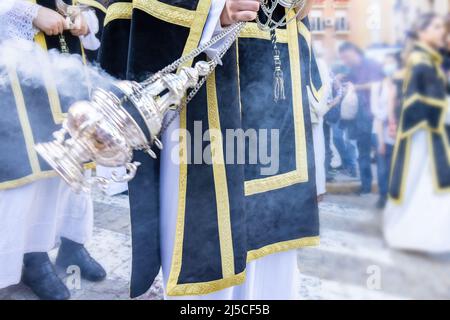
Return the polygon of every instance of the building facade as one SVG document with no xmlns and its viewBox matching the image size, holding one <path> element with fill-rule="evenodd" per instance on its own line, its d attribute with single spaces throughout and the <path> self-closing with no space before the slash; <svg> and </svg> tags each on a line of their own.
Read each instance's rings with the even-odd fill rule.
<svg viewBox="0 0 450 320">
<path fill-rule="evenodd" d="M 343 41 L 350 41 L 363 48 L 376 45 L 394 45 L 402 42 L 407 31 L 419 13 L 433 11 L 443 14 L 448 12 L 450 0 L 315 0 L 310 18 L 316 52 L 328 60 L 334 59 L 336 50 Z"/>
</svg>

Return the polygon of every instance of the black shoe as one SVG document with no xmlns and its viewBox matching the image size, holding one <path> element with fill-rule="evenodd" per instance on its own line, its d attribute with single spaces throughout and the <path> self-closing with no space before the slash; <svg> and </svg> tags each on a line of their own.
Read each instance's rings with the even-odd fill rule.
<svg viewBox="0 0 450 320">
<path fill-rule="evenodd" d="M 74 265 L 79 267 L 81 272 L 81 276 L 88 281 L 97 282 L 104 280 L 106 276 L 106 272 L 102 266 L 94 259 L 90 255 L 89 253 L 83 245 L 64 238 L 62 238 L 62 242 L 60 247 L 56 261 L 57 265 L 65 269 L 66 269 L 70 266 Z"/>
<path fill-rule="evenodd" d="M 387 197 L 385 196 L 380 196 L 376 204 L 376 208 L 381 210 L 384 209 L 387 203 Z"/>
<path fill-rule="evenodd" d="M 70 292 L 63 282 L 57 275 L 55 269 L 46 253 L 27 253 L 24 258 L 24 266 L 22 276 L 22 282 L 27 286 L 42 300 L 68 300 L 70 297 Z"/>
</svg>

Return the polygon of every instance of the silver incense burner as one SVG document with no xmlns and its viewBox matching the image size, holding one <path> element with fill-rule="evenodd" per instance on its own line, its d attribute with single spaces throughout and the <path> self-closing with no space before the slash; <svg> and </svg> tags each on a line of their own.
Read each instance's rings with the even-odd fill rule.
<svg viewBox="0 0 450 320">
<path fill-rule="evenodd" d="M 70 107 L 61 129 L 53 134 L 55 141 L 37 144 L 35 148 L 39 154 L 72 188 L 76 192 L 88 192 L 95 183 L 106 189 L 110 182 L 127 182 L 134 178 L 140 163 L 132 162 L 134 150 L 142 150 L 154 158 L 157 157 L 152 147 L 163 148 L 162 143 L 158 138 L 180 111 L 194 96 L 234 42 L 245 25 L 245 22 L 239 22 L 228 27 L 208 41 L 141 83 L 129 81 L 119 81 L 111 88 L 107 90 L 98 88 L 92 94 L 90 101 L 78 101 Z M 299 13 L 304 7 L 307 0 L 261 0 L 261 15 L 266 18 L 264 22 L 256 19 L 258 26 L 262 31 L 270 31 L 274 48 L 275 71 L 274 75 L 277 85 L 274 91 L 275 101 L 284 97 L 283 76 L 279 59 L 279 51 L 276 46 L 275 29 L 285 25 L 296 18 Z M 113 172 L 111 180 L 100 177 L 84 178 L 84 165 L 91 162 L 111 168 L 124 166 L 127 170 L 126 174 L 120 176 Z M 223 39 L 224 40 L 216 56 L 207 62 L 201 61 L 196 63 L 194 67 L 182 67 L 210 47 Z M 287 14 L 277 22 L 271 18 L 278 4 L 290 11 L 297 10 L 295 16 L 288 19 Z M 70 15 L 69 9 L 78 10 L 60 4 L 60 9 Z M 176 111 L 166 122 L 165 117 L 170 110 Z"/>
<path fill-rule="evenodd" d="M 85 163 L 94 162 L 105 167 L 114 167 L 125 166 L 127 174 L 120 176 L 113 174 L 112 180 L 118 182 L 125 182 L 130 180 L 135 176 L 139 163 L 132 162 L 133 150 L 143 150 L 151 156 L 156 157 L 152 149 L 153 145 L 162 150 L 162 144 L 158 138 L 162 127 L 164 117 L 169 110 L 178 108 L 186 94 L 187 90 L 195 87 L 201 78 L 206 76 L 211 70 L 212 64 L 200 60 L 193 68 L 187 67 L 182 67 L 177 75 L 170 73 L 158 75 L 145 87 L 136 82 L 126 81 L 118 81 L 113 90 L 96 89 L 93 93 L 90 101 L 79 101 L 71 106 L 61 129 L 53 134 L 55 141 L 36 145 L 35 149 L 64 180 L 77 192 L 88 192 L 93 184 L 99 184 L 106 187 L 110 181 L 101 177 L 85 178 L 83 173 Z M 145 124 L 145 129 L 139 126 L 136 117 Z M 130 108 L 135 108 L 138 112 L 132 117 Z"/>
</svg>

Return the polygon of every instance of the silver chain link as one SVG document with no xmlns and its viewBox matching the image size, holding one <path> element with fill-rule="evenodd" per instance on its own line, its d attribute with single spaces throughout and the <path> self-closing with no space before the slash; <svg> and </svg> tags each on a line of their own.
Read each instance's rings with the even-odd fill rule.
<svg viewBox="0 0 450 320">
<path fill-rule="evenodd" d="M 160 134 L 162 134 L 179 115 L 185 107 L 195 96 L 206 81 L 209 76 L 214 70 L 233 43 L 234 43 L 243 27 L 245 26 L 245 22 L 239 22 L 228 27 L 219 34 L 203 45 L 194 50 L 189 54 L 175 62 L 166 68 L 158 72 L 159 75 L 175 71 L 180 66 L 187 62 L 192 60 L 199 55 L 205 50 L 213 45 L 228 35 L 229 36 L 221 47 L 217 55 L 216 55 L 209 61 L 210 69 L 207 75 L 201 78 L 195 87 L 188 94 L 185 101 L 175 111 L 167 121 L 165 121 L 161 129 Z M 149 84 L 156 80 L 157 78 L 152 81 Z"/>
<path fill-rule="evenodd" d="M 238 34 L 242 28 L 245 24 L 245 22 L 239 22 L 225 28 L 217 35 L 207 42 L 198 47 L 192 51 L 188 54 L 182 57 L 158 72 L 142 83 L 144 87 L 152 83 L 160 77 L 161 75 L 173 72 L 179 68 L 182 65 L 192 60 L 216 43 L 221 40 L 228 35 L 232 35 L 232 43 L 236 39 Z"/>
<path fill-rule="evenodd" d="M 279 0 L 275 0 L 271 2 L 272 4 L 270 7 L 267 5 L 265 0 L 260 1 L 262 11 L 266 16 L 267 21 L 263 23 L 257 15 L 256 21 L 260 29 L 264 31 L 272 31 L 278 28 L 286 26 L 287 24 L 296 19 L 306 6 L 306 0 L 299 0 L 293 1 L 288 10 L 298 9 L 296 13 L 291 19 L 287 19 L 287 14 L 283 16 L 280 20 L 276 21 L 272 19 L 273 14 L 275 10 L 279 3 Z"/>
<path fill-rule="evenodd" d="M 225 28 L 217 35 L 205 43 L 201 45 L 192 51 L 161 70 L 142 82 L 141 83 L 141 90 L 134 93 L 132 96 L 139 96 L 145 93 L 145 88 L 160 78 L 162 75 L 174 72 L 181 66 L 194 59 L 206 50 L 227 36 L 226 42 L 221 47 L 217 55 L 212 58 L 209 62 L 210 66 L 210 70 L 206 76 L 202 77 L 195 87 L 188 94 L 185 101 L 175 111 L 172 115 L 163 125 L 160 132 L 160 136 L 180 114 L 185 107 L 195 96 L 206 81 L 208 77 L 219 63 L 228 50 L 235 41 L 247 22 L 239 22 Z M 265 23 L 261 22 L 257 15 L 256 22 L 259 28 L 264 31 L 273 31 L 277 28 L 282 27 L 297 18 L 304 7 L 306 2 L 305 0 L 294 0 L 288 10 L 292 10 L 298 7 L 298 11 L 294 17 L 287 19 L 287 13 L 283 18 L 276 22 L 272 18 L 273 13 L 280 0 L 274 0 L 271 7 L 266 6 L 267 0 L 260 0 L 261 8 L 267 19 Z M 274 40 L 272 35 L 272 44 Z"/>
</svg>

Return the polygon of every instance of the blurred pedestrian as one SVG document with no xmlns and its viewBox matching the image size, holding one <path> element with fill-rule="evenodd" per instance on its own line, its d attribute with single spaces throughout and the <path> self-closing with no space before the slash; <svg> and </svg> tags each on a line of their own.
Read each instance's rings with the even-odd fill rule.
<svg viewBox="0 0 450 320">
<path fill-rule="evenodd" d="M 331 96 L 331 82 L 330 71 L 324 60 L 318 57 L 317 58 L 317 64 L 322 82 L 322 94 L 317 101 L 312 92 L 310 87 L 308 87 L 308 97 L 310 102 L 312 129 L 313 139 L 316 170 L 316 183 L 317 193 L 319 201 L 322 199 L 326 192 L 327 170 L 326 165 L 327 151 L 326 142 L 329 149 L 329 140 L 325 142 L 324 129 L 324 116 L 328 111 L 330 107 L 328 103 L 329 99 Z"/>
<path fill-rule="evenodd" d="M 333 77 L 332 84 L 332 95 L 329 101 L 329 110 L 325 117 L 326 127 L 324 124 L 325 138 L 330 154 L 332 154 L 331 149 L 331 144 L 334 144 L 341 160 L 341 165 L 337 169 L 343 173 L 351 177 L 356 177 L 356 149 L 353 143 L 348 138 L 345 120 L 341 119 L 341 103 L 347 92 L 348 87 L 345 83 L 346 72 L 342 67 L 335 71 L 338 73 Z M 332 176 L 331 172 L 331 155 L 327 159 L 327 176 Z M 329 137 L 327 143 L 327 135 Z M 332 135 L 332 142 L 331 139 L 331 133 Z"/>
<path fill-rule="evenodd" d="M 399 109 L 401 102 L 402 89 L 397 87 L 399 77 L 398 72 L 401 65 L 401 60 L 398 54 L 390 54 L 385 57 L 383 69 L 385 76 L 384 81 L 372 84 L 371 95 L 371 107 L 374 118 L 374 129 L 377 139 L 377 168 L 378 180 L 379 198 L 376 205 L 377 209 L 384 209 L 387 201 L 389 176 L 392 154 L 395 142 L 395 135 L 390 130 L 390 121 L 392 113 Z"/>
<path fill-rule="evenodd" d="M 357 143 L 359 168 L 361 183 L 359 194 L 367 194 L 371 192 L 372 186 L 371 154 L 372 148 L 372 135 L 373 117 L 370 106 L 370 92 L 372 83 L 379 81 L 383 79 L 382 68 L 374 61 L 367 58 L 362 50 L 350 42 L 346 42 L 341 45 L 339 49 L 339 54 L 342 61 L 349 69 L 348 80 L 353 86 L 356 91 L 358 100 L 358 109 L 355 117 L 348 127 L 349 131 L 350 137 L 355 139 Z"/>
<path fill-rule="evenodd" d="M 419 17 L 411 34 L 415 42 L 406 65 L 403 105 L 394 154 L 391 179 L 389 189 L 390 198 L 384 214 L 384 235 L 389 246 L 400 249 L 439 253 L 450 251 L 450 237 L 448 232 L 450 223 L 450 145 L 448 141 L 449 126 L 446 119 L 448 107 L 446 97 L 446 77 L 442 69 L 443 58 L 437 51 L 445 45 L 446 30 L 443 18 L 433 13 L 429 13 Z"/>
</svg>

